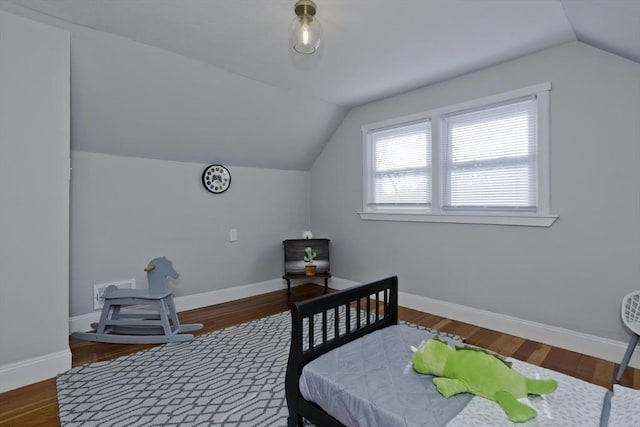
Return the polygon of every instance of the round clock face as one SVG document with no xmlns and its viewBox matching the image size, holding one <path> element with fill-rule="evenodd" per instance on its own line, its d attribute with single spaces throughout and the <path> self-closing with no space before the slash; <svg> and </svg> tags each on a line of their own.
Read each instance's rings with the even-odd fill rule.
<svg viewBox="0 0 640 427">
<path fill-rule="evenodd" d="M 218 164 L 214 164 L 207 167 L 204 171 L 202 177 L 202 183 L 207 191 L 217 194 L 225 192 L 229 188 L 231 181 L 231 176 L 229 170 L 224 166 Z"/>
</svg>

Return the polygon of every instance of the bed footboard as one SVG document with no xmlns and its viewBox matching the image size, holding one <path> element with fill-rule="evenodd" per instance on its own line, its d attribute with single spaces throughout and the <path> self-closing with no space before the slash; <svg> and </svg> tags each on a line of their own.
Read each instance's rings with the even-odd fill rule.
<svg viewBox="0 0 640 427">
<path fill-rule="evenodd" d="M 305 365 L 325 353 L 374 331 L 398 323 L 398 277 L 394 276 L 294 304 L 291 308 L 292 326 L 292 337 L 285 381 L 285 388 L 289 414 L 288 423 L 289 427 L 302 426 L 302 417 L 317 425 L 326 426 L 341 426 L 342 424 L 325 412 L 317 405 L 304 399 L 299 392 L 299 380 Z"/>
</svg>

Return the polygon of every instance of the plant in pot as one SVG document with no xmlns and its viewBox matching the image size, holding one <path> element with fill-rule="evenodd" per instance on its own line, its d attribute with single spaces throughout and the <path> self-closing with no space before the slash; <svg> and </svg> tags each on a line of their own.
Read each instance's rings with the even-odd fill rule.
<svg viewBox="0 0 640 427">
<path fill-rule="evenodd" d="M 312 247 L 306 247 L 305 250 L 304 261 L 306 262 L 305 269 L 305 274 L 308 276 L 312 276 L 316 274 L 316 266 L 314 263 L 315 258 L 317 257 L 317 253 L 313 251 Z"/>
</svg>

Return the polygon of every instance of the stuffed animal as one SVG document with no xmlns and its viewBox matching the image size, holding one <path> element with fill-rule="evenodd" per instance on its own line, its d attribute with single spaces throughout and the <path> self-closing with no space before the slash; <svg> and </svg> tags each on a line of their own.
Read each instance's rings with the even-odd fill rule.
<svg viewBox="0 0 640 427">
<path fill-rule="evenodd" d="M 557 389 L 558 383 L 551 379 L 536 379 L 528 378 L 512 369 L 510 364 L 496 355 L 482 349 L 469 347 L 453 348 L 443 341 L 433 338 L 424 343 L 419 349 L 415 350 L 412 359 L 412 363 L 415 370 L 420 373 L 434 375 L 433 382 L 440 394 L 446 398 L 459 393 L 468 392 L 497 402 L 502 408 L 512 422 L 525 422 L 536 417 L 537 413 L 535 409 L 517 400 L 530 394 L 539 395 L 551 393 Z"/>
</svg>

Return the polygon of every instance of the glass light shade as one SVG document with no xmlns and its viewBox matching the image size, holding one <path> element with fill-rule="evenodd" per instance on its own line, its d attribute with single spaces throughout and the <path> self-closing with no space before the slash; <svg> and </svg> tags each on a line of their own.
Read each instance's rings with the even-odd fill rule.
<svg viewBox="0 0 640 427">
<path fill-rule="evenodd" d="M 296 16 L 290 26 L 289 33 L 290 44 L 296 53 L 305 54 L 312 54 L 318 50 L 321 44 L 322 32 L 322 28 L 317 18 L 306 14 L 301 14 L 300 16 Z"/>
</svg>

